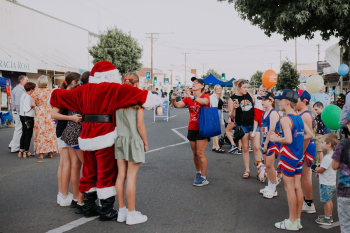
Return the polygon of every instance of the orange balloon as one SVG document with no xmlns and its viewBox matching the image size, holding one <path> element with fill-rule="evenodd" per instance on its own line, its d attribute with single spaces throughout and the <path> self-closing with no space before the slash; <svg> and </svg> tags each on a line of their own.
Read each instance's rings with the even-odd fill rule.
<svg viewBox="0 0 350 233">
<path fill-rule="evenodd" d="M 269 89 L 273 87 L 277 82 L 277 77 L 278 79 L 276 72 L 272 70 L 267 70 L 267 72 L 266 70 L 262 76 L 262 81 L 265 86 Z"/>
</svg>

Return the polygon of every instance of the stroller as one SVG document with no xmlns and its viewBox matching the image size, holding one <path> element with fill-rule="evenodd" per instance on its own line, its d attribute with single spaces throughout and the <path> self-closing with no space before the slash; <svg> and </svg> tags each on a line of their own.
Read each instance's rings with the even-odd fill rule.
<svg viewBox="0 0 350 233">
<path fill-rule="evenodd" d="M 223 147 L 221 146 L 227 145 L 231 146 L 231 144 L 227 136 L 226 135 L 225 131 L 222 136 L 219 139 L 219 145 L 221 149 Z M 235 140 L 234 136 L 235 128 L 237 127 L 234 127 L 231 131 L 232 138 Z M 224 118 L 225 129 L 226 129 L 228 124 Z"/>
</svg>

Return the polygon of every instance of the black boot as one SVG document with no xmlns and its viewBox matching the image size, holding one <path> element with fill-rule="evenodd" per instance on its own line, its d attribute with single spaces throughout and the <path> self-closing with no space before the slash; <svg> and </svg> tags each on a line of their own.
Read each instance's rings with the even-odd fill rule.
<svg viewBox="0 0 350 233">
<path fill-rule="evenodd" d="M 83 212 L 85 217 L 99 216 L 98 206 L 96 204 L 97 196 L 97 192 L 92 192 L 88 193 L 84 193 L 84 199 Z"/>
<path fill-rule="evenodd" d="M 118 215 L 118 211 L 113 209 L 115 200 L 115 196 L 113 196 L 106 199 L 100 199 L 100 202 L 101 204 L 99 217 L 100 221 L 108 221 L 117 220 Z"/>
</svg>

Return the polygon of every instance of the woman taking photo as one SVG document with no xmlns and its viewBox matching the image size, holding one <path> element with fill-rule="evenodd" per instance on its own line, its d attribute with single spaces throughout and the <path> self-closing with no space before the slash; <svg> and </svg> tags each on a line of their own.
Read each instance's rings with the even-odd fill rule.
<svg viewBox="0 0 350 233">
<path fill-rule="evenodd" d="M 20 139 L 20 150 L 18 155 L 19 159 L 21 157 L 25 158 L 28 157 L 32 157 L 31 153 L 29 151 L 30 144 L 33 133 L 34 119 L 35 112 L 34 107 L 32 104 L 32 99 L 31 95 L 34 91 L 36 86 L 36 84 L 31 82 L 27 82 L 24 86 L 24 88 L 26 92 L 22 94 L 21 98 L 20 99 L 20 118 L 22 125 L 22 135 Z"/>
<path fill-rule="evenodd" d="M 225 111 L 227 110 L 223 109 L 223 105 L 224 103 L 222 99 L 223 98 L 222 87 L 219 85 L 215 85 L 214 88 L 214 92 L 210 97 L 210 106 L 213 107 L 217 107 L 218 109 L 219 118 L 220 124 L 221 125 L 223 121 L 223 110 Z M 212 138 L 213 140 L 213 144 L 212 151 L 214 151 L 217 153 L 225 153 L 225 151 L 220 148 L 219 143 L 219 138 L 220 137 L 216 136 Z"/>
<path fill-rule="evenodd" d="M 243 79 L 239 79 L 234 82 L 235 87 L 236 86 L 237 90 L 236 94 L 232 95 L 229 100 L 229 109 L 230 117 L 236 121 L 237 129 L 241 128 L 245 134 L 241 140 L 242 142 L 242 149 L 243 159 L 245 167 L 245 171 L 242 178 L 246 179 L 250 177 L 249 158 L 249 140 L 250 134 L 253 130 L 254 120 L 254 97 L 248 93 L 248 81 Z M 257 134 L 252 140 L 251 138 L 253 147 L 255 159 L 255 165 L 258 168 L 263 165 L 262 161 L 262 154 L 260 148 L 260 134 Z M 257 132 L 260 132 L 260 128 L 258 125 Z"/>
<path fill-rule="evenodd" d="M 201 137 L 199 134 L 199 128 L 198 124 L 199 110 L 204 106 L 209 107 L 209 95 L 203 93 L 205 84 L 203 79 L 197 79 L 196 77 L 192 77 L 191 80 L 193 82 L 192 89 L 194 94 L 192 97 L 190 94 L 190 90 L 185 88 L 184 95 L 185 98 L 181 101 L 175 102 L 177 96 L 175 92 L 172 96 L 172 101 L 175 108 L 181 108 L 187 105 L 189 110 L 190 116 L 188 127 L 188 133 L 187 137 L 190 142 L 190 145 L 193 153 L 193 157 L 194 163 L 196 170 L 196 176 L 193 183 L 194 186 L 203 186 L 209 184 L 206 176 L 207 168 L 207 160 L 205 156 L 205 151 L 208 142 L 210 138 Z"/>
</svg>

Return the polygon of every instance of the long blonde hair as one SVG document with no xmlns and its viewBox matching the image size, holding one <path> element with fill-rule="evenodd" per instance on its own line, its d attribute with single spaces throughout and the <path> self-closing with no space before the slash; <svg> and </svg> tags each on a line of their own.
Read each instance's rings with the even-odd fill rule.
<svg viewBox="0 0 350 233">
<path fill-rule="evenodd" d="M 217 84 L 217 85 L 214 86 L 214 93 L 212 93 L 216 95 L 216 89 L 217 87 L 221 87 L 222 88 L 221 86 Z M 223 97 L 223 91 L 221 91 L 220 98 L 221 100 Z"/>
</svg>

